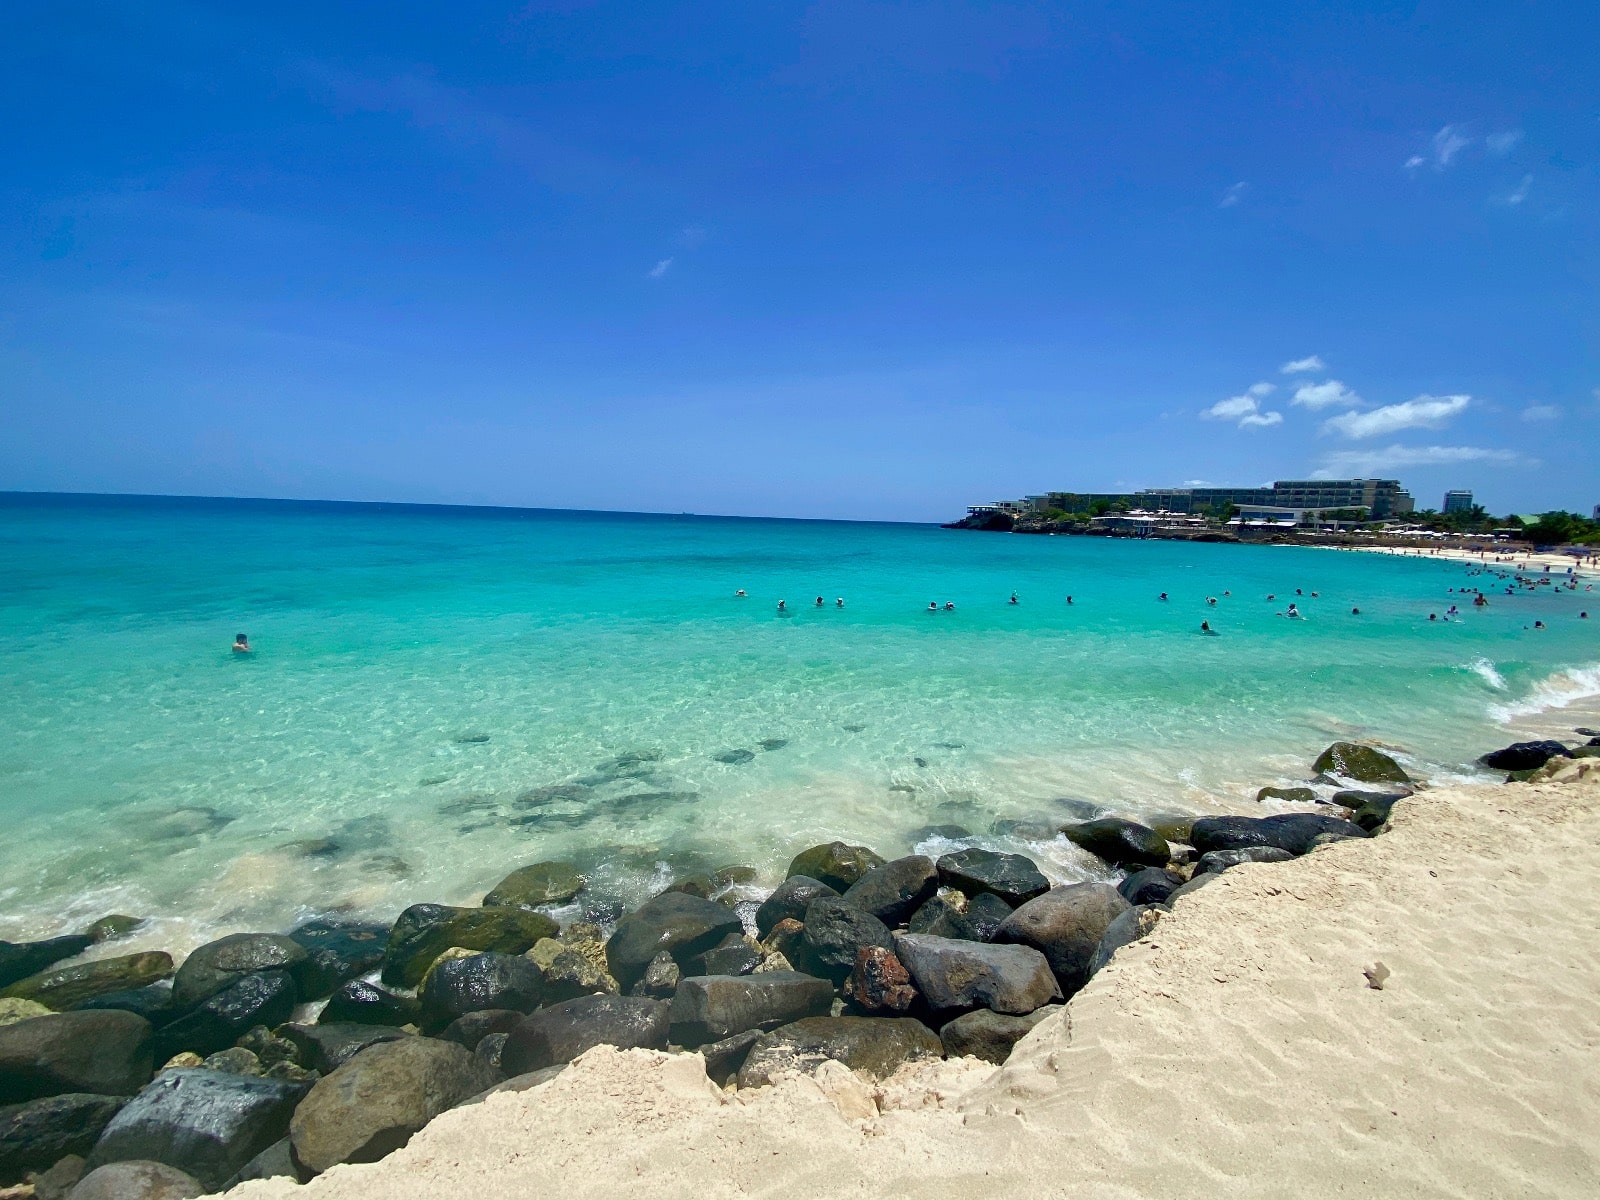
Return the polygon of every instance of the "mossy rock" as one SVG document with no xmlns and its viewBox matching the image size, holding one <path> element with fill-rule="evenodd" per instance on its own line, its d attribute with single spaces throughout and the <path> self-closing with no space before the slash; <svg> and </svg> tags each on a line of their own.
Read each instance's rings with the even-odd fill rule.
<svg viewBox="0 0 1600 1200">
<path fill-rule="evenodd" d="M 453 947 L 510 954 L 523 954 L 542 938 L 556 937 L 560 929 L 555 921 L 544 914 L 514 907 L 459 908 L 435 904 L 419 904 L 404 910 L 392 928 L 382 970 L 382 980 L 391 986 L 416 987 L 431 964 L 443 953 Z"/>
<path fill-rule="evenodd" d="M 147 924 L 147 919 L 120 914 L 110 914 L 96 921 L 85 930 L 85 934 L 95 943 L 99 943 L 124 937 Z"/>
<path fill-rule="evenodd" d="M 1294 803 L 1314 803 L 1317 799 L 1316 791 L 1308 787 L 1284 787 L 1268 786 L 1260 789 L 1256 796 L 1257 803 L 1271 799 Z"/>
<path fill-rule="evenodd" d="M 136 989 L 172 976 L 174 963 L 166 952 L 146 952 L 50 969 L 17 982 L 0 993 L 0 997 L 32 1000 L 56 1011 L 62 1011 L 82 1001 L 115 992 Z"/>
<path fill-rule="evenodd" d="M 884 864 L 886 860 L 867 848 L 836 841 L 806 849 L 791 862 L 785 877 L 801 875 L 820 881 L 842 893 L 873 868 Z"/>
<path fill-rule="evenodd" d="M 1367 783 L 1395 783 L 1408 784 L 1412 782 L 1408 774 L 1393 758 L 1371 746 L 1348 742 L 1336 742 L 1327 748 L 1315 761 L 1312 768 L 1319 773 L 1335 775 Z"/>
<path fill-rule="evenodd" d="M 532 864 L 514 871 L 498 883 L 483 899 L 484 907 L 517 907 L 532 908 L 543 904 L 560 903 L 572 899 L 586 884 L 573 863 L 548 861 Z"/>
<path fill-rule="evenodd" d="M 52 1010 L 35 1001 L 17 998 L 0 999 L 0 1027 L 38 1016 L 49 1015 Z"/>
</svg>

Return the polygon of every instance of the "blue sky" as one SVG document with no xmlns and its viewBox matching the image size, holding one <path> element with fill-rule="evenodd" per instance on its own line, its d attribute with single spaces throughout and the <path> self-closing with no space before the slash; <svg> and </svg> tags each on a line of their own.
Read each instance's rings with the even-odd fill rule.
<svg viewBox="0 0 1600 1200">
<path fill-rule="evenodd" d="M 1497 512 L 1600 503 L 1600 9 L 1581 3 L 1268 4 L 780 3 L 127 4 L 7 4 L 0 24 L 0 488 L 326 497 L 836 517 L 948 519 L 969 502 L 1058 488 L 1102 489 L 1338 474 L 1398 475 L 1432 506 L 1446 487 L 1467 486 Z"/>
</svg>

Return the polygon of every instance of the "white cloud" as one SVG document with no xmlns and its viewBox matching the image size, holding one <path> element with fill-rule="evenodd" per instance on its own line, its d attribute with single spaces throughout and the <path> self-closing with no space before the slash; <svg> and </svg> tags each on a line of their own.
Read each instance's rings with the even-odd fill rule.
<svg viewBox="0 0 1600 1200">
<path fill-rule="evenodd" d="M 1282 423 L 1283 418 L 1281 413 L 1276 411 L 1261 413 L 1256 413 L 1245 416 L 1239 423 L 1239 428 L 1256 427 L 1271 427 Z"/>
<path fill-rule="evenodd" d="M 1248 389 L 1248 394 L 1259 398 L 1269 395 L 1276 390 L 1275 385 L 1269 382 L 1262 381 L 1254 384 Z"/>
<path fill-rule="evenodd" d="M 1291 403 L 1315 410 L 1336 406 L 1353 406 L 1363 404 L 1362 398 L 1339 380 L 1328 380 L 1319 383 L 1303 385 L 1297 389 Z"/>
<path fill-rule="evenodd" d="M 1218 201 L 1218 208 L 1227 208 L 1237 205 L 1251 186 L 1245 181 L 1240 181 L 1230 186 Z"/>
<path fill-rule="evenodd" d="M 1559 407 L 1552 405 L 1535 405 L 1524 409 L 1521 416 L 1524 421 L 1531 422 L 1543 422 L 1556 420 L 1561 417 L 1562 411 Z"/>
<path fill-rule="evenodd" d="M 1313 354 L 1304 358 L 1290 361 L 1283 364 L 1280 369 L 1281 373 L 1288 374 L 1319 372 L 1326 369 L 1326 363 L 1317 355 Z"/>
<path fill-rule="evenodd" d="M 1206 487 L 1213 486 L 1210 480 L 1201 479 L 1184 480 L 1183 486 L 1188 487 Z"/>
<path fill-rule="evenodd" d="M 1518 185 L 1510 194 L 1505 197 L 1504 203 L 1509 206 L 1517 206 L 1523 203 L 1528 197 L 1534 177 L 1530 174 L 1524 176 Z"/>
<path fill-rule="evenodd" d="M 1414 169 L 1423 165 L 1426 161 L 1422 156 L 1414 155 L 1407 159 L 1404 165 L 1408 169 Z"/>
<path fill-rule="evenodd" d="M 1486 147 L 1491 154 L 1502 157 L 1510 153 L 1523 140 L 1524 134 L 1521 129 L 1513 129 L 1488 135 L 1485 139 Z"/>
<path fill-rule="evenodd" d="M 1449 166 L 1452 159 L 1462 150 L 1471 144 L 1473 139 L 1465 134 L 1463 125 L 1447 124 L 1436 133 L 1431 140 L 1430 148 L 1435 167 L 1441 170 Z"/>
<path fill-rule="evenodd" d="M 673 257 L 669 257 L 658 261 L 647 274 L 650 279 L 660 279 L 667 273 L 675 261 Z"/>
<path fill-rule="evenodd" d="M 1363 412 L 1350 412 L 1330 419 L 1324 423 L 1323 429 L 1354 439 L 1388 435 L 1404 429 L 1438 427 L 1463 412 L 1471 400 L 1466 394 L 1437 397 L 1423 395 L 1412 400 Z"/>
<path fill-rule="evenodd" d="M 1437 446 L 1415 447 L 1392 445 L 1385 448 L 1336 451 L 1325 455 L 1313 476 L 1320 478 L 1334 478 L 1379 475 L 1412 466 L 1444 465 L 1474 462 L 1493 464 L 1522 464 L 1528 461 L 1513 451 L 1465 446 Z"/>
<path fill-rule="evenodd" d="M 1230 420 L 1237 421 L 1240 428 L 1273 426 L 1282 423 L 1281 412 L 1260 412 L 1259 398 L 1274 390 L 1272 384 L 1258 383 L 1249 388 L 1246 393 L 1223 400 L 1202 411 L 1200 415 L 1203 419 Z"/>
</svg>

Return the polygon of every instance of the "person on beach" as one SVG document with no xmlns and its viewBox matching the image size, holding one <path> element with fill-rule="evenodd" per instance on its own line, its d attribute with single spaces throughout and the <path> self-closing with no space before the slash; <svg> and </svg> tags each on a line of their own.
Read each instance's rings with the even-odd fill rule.
<svg viewBox="0 0 1600 1200">
<path fill-rule="evenodd" d="M 234 642 L 232 646 L 232 651 L 236 654 L 249 654 L 253 652 L 246 633 L 241 632 L 237 634 Z"/>
</svg>

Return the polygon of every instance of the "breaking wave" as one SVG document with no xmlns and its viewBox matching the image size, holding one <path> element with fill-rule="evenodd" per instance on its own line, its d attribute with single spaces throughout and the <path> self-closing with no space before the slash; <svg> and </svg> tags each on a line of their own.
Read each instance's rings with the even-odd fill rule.
<svg viewBox="0 0 1600 1200">
<path fill-rule="evenodd" d="M 1556 672 L 1535 684 L 1530 693 L 1520 700 L 1490 707 L 1490 716 L 1498 722 L 1503 723 L 1552 709 L 1562 708 L 1584 699 L 1600 696 L 1600 663 Z"/>
</svg>

